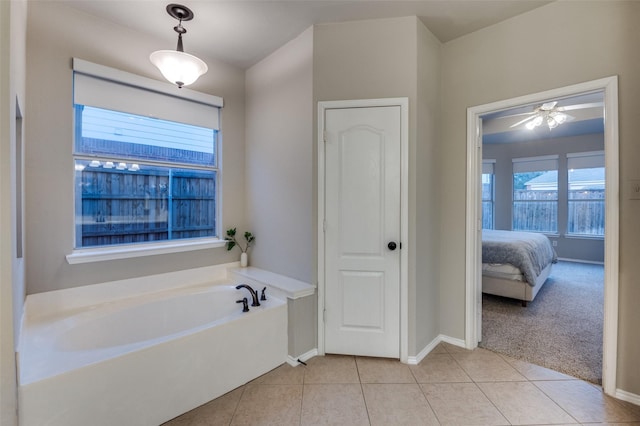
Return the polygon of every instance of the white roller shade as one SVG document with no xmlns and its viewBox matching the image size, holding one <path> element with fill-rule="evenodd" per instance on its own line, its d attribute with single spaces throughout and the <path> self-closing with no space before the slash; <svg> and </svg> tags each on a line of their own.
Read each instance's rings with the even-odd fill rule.
<svg viewBox="0 0 640 426">
<path fill-rule="evenodd" d="M 567 154 L 567 165 L 568 169 L 573 169 L 596 168 L 605 167 L 605 162 L 604 151 L 594 151 L 590 152 L 574 153 Z"/>
<path fill-rule="evenodd" d="M 213 129 L 219 129 L 219 108 L 223 106 L 222 98 L 193 91 L 184 88 L 180 89 L 173 85 L 139 76 L 74 58 L 74 103 L 84 105 L 188 124 Z"/>
<path fill-rule="evenodd" d="M 487 160 L 483 159 L 482 168 L 482 174 L 494 174 L 494 165 L 496 160 Z"/>
<path fill-rule="evenodd" d="M 521 173 L 556 170 L 558 169 L 558 157 L 556 154 L 551 156 L 547 156 L 523 158 L 519 158 L 513 159 L 513 173 Z"/>
</svg>

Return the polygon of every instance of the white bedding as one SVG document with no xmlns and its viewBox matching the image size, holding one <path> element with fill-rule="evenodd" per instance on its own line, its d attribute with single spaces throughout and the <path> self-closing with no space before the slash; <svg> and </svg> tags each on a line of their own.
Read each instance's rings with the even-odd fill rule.
<svg viewBox="0 0 640 426">
<path fill-rule="evenodd" d="M 482 267 L 483 293 L 518 299 L 522 301 L 524 307 L 528 301 L 533 300 L 545 282 L 550 273 L 552 264 L 557 261 L 557 256 L 548 238 L 542 234 L 495 230 L 483 230 L 482 247 L 483 260 Z"/>
<path fill-rule="evenodd" d="M 497 278 L 516 281 L 524 281 L 525 279 L 521 271 L 516 267 L 510 264 L 504 264 L 482 263 L 482 272 L 483 276 L 487 276 Z"/>
</svg>

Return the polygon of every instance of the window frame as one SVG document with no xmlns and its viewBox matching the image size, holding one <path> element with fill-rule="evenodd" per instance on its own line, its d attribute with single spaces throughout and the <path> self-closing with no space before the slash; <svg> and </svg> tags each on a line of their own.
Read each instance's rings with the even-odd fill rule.
<svg viewBox="0 0 640 426">
<path fill-rule="evenodd" d="M 77 73 L 125 86 L 130 86 L 136 89 L 147 90 L 154 95 L 168 95 L 175 102 L 181 99 L 214 107 L 218 114 L 212 119 L 213 129 L 218 131 L 214 143 L 215 164 L 210 167 L 200 167 L 176 162 L 172 163 L 141 160 L 140 163 L 149 163 L 179 169 L 190 168 L 215 172 L 215 236 L 153 241 L 75 248 L 66 257 L 69 264 L 114 260 L 161 254 L 165 254 L 224 247 L 226 243 L 221 237 L 222 229 L 222 163 L 220 154 L 222 142 L 220 126 L 220 113 L 224 103 L 221 97 L 201 93 L 186 89 L 177 90 L 173 85 L 74 58 L 73 62 L 74 78 Z M 103 155 L 87 155 L 76 151 L 76 139 L 77 123 L 74 123 L 74 141 L 71 156 L 75 164 L 76 160 L 99 159 Z M 77 227 L 83 225 L 76 222 L 76 178 L 74 170 L 73 207 L 73 234 L 74 247 L 77 240 Z M 76 120 L 75 101 L 72 107 L 74 121 Z M 123 160 L 131 163 L 131 157 Z M 101 106 L 97 108 L 109 109 Z M 122 112 L 135 113 L 130 111 Z"/>
<path fill-rule="evenodd" d="M 484 175 L 490 175 L 491 194 L 489 199 L 484 199 L 484 191 L 481 191 L 481 195 L 482 197 L 481 201 L 482 209 L 482 229 L 495 229 L 495 167 L 496 159 L 482 159 L 482 169 L 481 184 L 484 185 L 483 178 L 484 180 Z M 489 201 L 491 208 L 491 228 L 484 228 L 484 203 Z"/>
<path fill-rule="evenodd" d="M 603 194 L 606 194 L 605 190 L 606 182 L 605 153 L 603 149 L 598 151 L 572 152 L 566 154 L 567 160 L 567 207 L 566 228 L 565 237 L 577 239 L 604 239 L 606 232 L 604 215 L 606 203 L 606 198 L 598 199 L 585 199 L 579 200 L 570 198 L 571 186 L 570 174 L 573 170 L 603 168 Z M 602 228 L 604 233 L 600 234 L 589 234 L 573 232 L 568 231 L 571 220 L 570 215 L 570 204 L 578 202 L 597 203 L 602 203 L 603 219 Z"/>
<path fill-rule="evenodd" d="M 556 177 L 556 200 L 530 200 L 526 201 L 520 200 L 515 200 L 515 191 L 514 182 L 516 173 L 531 173 L 555 171 L 557 176 L 559 169 L 559 155 L 545 155 L 533 157 L 512 158 L 512 169 L 511 214 L 511 230 L 521 232 L 534 232 L 552 236 L 558 236 L 560 231 L 559 228 L 559 215 L 560 199 L 558 178 Z M 532 202 L 536 203 L 541 202 L 555 202 L 555 230 L 542 230 L 520 229 L 515 229 L 515 206 L 517 202 Z"/>
</svg>

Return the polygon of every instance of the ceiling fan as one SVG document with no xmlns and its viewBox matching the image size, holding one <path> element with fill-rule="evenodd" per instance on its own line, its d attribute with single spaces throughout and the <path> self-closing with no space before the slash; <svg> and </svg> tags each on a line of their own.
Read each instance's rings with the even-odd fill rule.
<svg viewBox="0 0 640 426">
<path fill-rule="evenodd" d="M 567 111 L 581 109 L 603 107 L 603 102 L 596 102 L 573 105 L 561 106 L 557 106 L 558 101 L 546 102 L 536 108 L 531 112 L 520 114 L 515 114 L 508 117 L 523 115 L 527 115 L 527 117 L 510 126 L 511 129 L 522 125 L 531 131 L 545 122 L 550 130 L 566 122 L 574 120 L 576 118 L 564 112 Z"/>
</svg>

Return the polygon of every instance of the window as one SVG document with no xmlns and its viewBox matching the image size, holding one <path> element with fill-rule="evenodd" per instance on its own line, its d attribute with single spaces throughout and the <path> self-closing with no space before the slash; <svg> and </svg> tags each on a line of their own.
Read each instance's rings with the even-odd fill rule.
<svg viewBox="0 0 640 426">
<path fill-rule="evenodd" d="M 96 69 L 103 72 L 106 68 L 74 59 L 75 163 L 75 201 L 76 249 L 161 241 L 213 237 L 218 235 L 217 207 L 218 203 L 218 108 L 178 97 L 173 92 L 169 95 L 128 83 L 124 84 L 92 74 Z M 182 90 L 179 95 L 196 93 Z M 120 77 L 121 72 L 107 68 Z M 140 78 L 133 75 L 136 85 Z M 155 84 L 165 84 L 150 80 Z"/>
<path fill-rule="evenodd" d="M 513 159 L 513 205 L 512 230 L 554 233 L 558 232 L 558 186 L 557 182 L 558 156 L 553 156 Z"/>
<path fill-rule="evenodd" d="M 604 236 L 605 198 L 605 182 L 604 151 L 568 154 L 567 158 L 568 176 L 568 207 L 567 234 L 597 236 Z"/>
<path fill-rule="evenodd" d="M 494 185 L 494 168 L 495 160 L 483 160 L 482 169 L 482 225 L 483 229 L 494 229 L 494 196 L 495 192 Z"/>
</svg>

